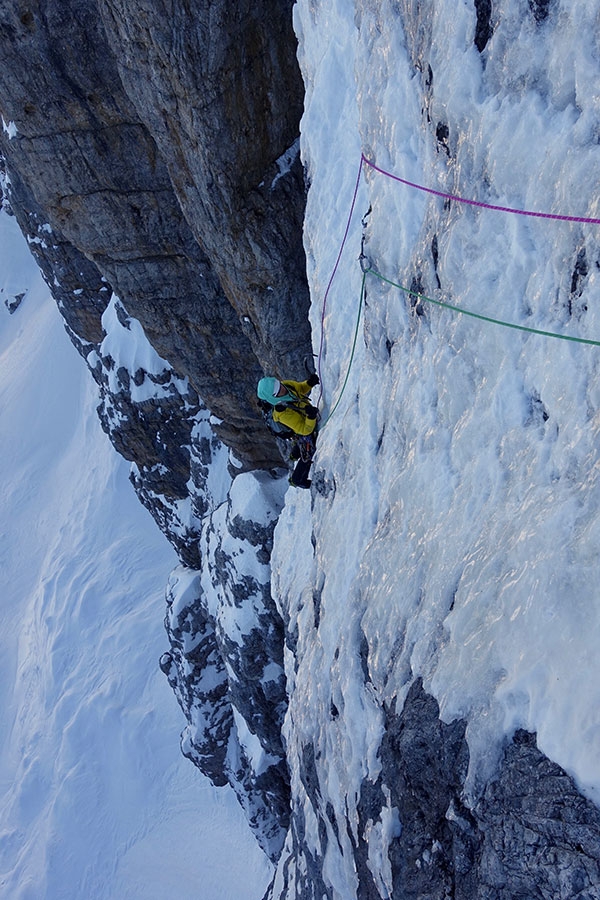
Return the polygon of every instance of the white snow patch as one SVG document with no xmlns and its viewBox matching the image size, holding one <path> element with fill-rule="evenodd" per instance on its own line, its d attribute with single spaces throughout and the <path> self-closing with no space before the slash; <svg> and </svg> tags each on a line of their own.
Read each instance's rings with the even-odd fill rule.
<svg viewBox="0 0 600 900">
<path fill-rule="evenodd" d="M 9 140 L 14 139 L 18 135 L 18 131 L 15 122 L 11 120 L 7 123 L 2 116 L 2 124 L 3 130 L 8 136 Z"/>
<path fill-rule="evenodd" d="M 265 527 L 271 524 L 277 516 L 277 510 L 281 507 L 288 483 L 281 479 L 275 479 L 266 473 L 258 472 L 240 474 L 235 478 L 231 487 L 230 498 L 233 515 L 238 515 L 243 519 L 254 522 Z"/>
<path fill-rule="evenodd" d="M 276 161 L 278 169 L 278 173 L 273 180 L 271 184 L 271 191 L 282 176 L 285 176 L 290 170 L 300 151 L 300 138 L 297 138 L 290 147 Z"/>
<path fill-rule="evenodd" d="M 102 317 L 102 325 L 106 335 L 102 341 L 100 353 L 102 357 L 111 357 L 116 365 L 107 373 L 111 391 L 117 393 L 119 389 L 118 370 L 122 367 L 128 370 L 132 378 L 129 387 L 132 400 L 137 403 L 156 398 L 169 393 L 169 384 L 162 386 L 145 377 L 139 385 L 133 381 L 133 376 L 141 370 L 145 375 L 159 376 L 170 368 L 167 362 L 160 357 L 148 340 L 139 321 L 126 313 L 118 297 L 113 294 Z M 188 379 L 174 379 L 181 393 L 185 393 Z"/>
<path fill-rule="evenodd" d="M 250 731 L 246 722 L 233 703 L 232 708 L 239 742 L 256 776 L 263 774 L 270 766 L 279 762 L 278 758 L 272 756 L 265 751 L 260 742 L 257 736 Z"/>
</svg>

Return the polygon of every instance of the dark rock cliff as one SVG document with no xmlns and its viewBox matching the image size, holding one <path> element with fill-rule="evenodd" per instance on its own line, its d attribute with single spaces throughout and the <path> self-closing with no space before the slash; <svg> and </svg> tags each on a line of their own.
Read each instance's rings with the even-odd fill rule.
<svg viewBox="0 0 600 900">
<path fill-rule="evenodd" d="M 182 4 L 101 0 L 99 5 L 116 58 L 123 85 L 165 159 L 175 193 L 196 240 L 208 256 L 227 297 L 235 309 L 258 360 L 269 369 L 300 371 L 311 341 L 307 320 L 307 292 L 304 256 L 301 247 L 303 216 L 303 177 L 298 155 L 299 120 L 303 106 L 303 87 L 296 59 L 296 45 L 291 26 L 291 3 L 272 0 L 258 4 L 246 0 L 233 5 L 227 2 Z"/>
<path fill-rule="evenodd" d="M 447 900 L 526 900 L 596 900 L 600 895 L 600 810 L 581 795 L 572 779 L 537 749 L 535 734 L 519 730 L 507 744 L 498 769 L 473 809 L 463 803 L 463 788 L 469 760 L 464 721 L 441 722 L 437 701 L 425 692 L 420 678 L 413 682 L 401 711 L 388 708 L 380 750 L 381 770 L 377 781 L 363 780 L 357 806 L 356 829 L 346 826 L 352 841 L 357 898 L 361 900 Z M 304 794 L 294 800 L 288 842 L 266 900 L 320 900 L 336 896 L 322 876 L 330 841 L 339 843 L 342 824 L 336 820 L 313 745 L 306 744 L 299 767 Z M 389 835 L 389 875 L 385 884 L 370 855 L 368 837 L 374 828 L 385 828 Z M 307 827 L 306 808 L 318 818 L 318 836 Z M 389 816 L 390 810 L 398 811 L 396 820 Z"/>
<path fill-rule="evenodd" d="M 271 467 L 281 462 L 254 411 L 254 387 L 263 367 L 296 373 L 311 352 L 301 227 L 304 205 L 304 186 L 297 145 L 302 89 L 291 22 L 291 3 L 229 5 L 203 2 L 188 4 L 62 0 L 24 4 L 3 0 L 0 4 L 0 110 L 13 135 L 3 132 L 0 147 L 14 191 L 11 202 L 31 238 L 42 225 L 52 228 L 52 246 L 36 246 L 49 282 L 72 329 L 85 341 L 99 340 L 103 297 L 97 288 L 103 278 L 142 325 L 154 347 L 180 375 L 185 376 L 218 419 L 217 432 L 248 467 Z"/>
</svg>

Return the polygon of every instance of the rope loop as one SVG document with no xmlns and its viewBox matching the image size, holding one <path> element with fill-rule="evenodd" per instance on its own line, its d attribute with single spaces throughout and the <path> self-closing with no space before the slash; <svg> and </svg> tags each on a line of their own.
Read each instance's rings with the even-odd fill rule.
<svg viewBox="0 0 600 900">
<path fill-rule="evenodd" d="M 351 205 L 343 237 L 333 270 L 326 288 L 323 301 L 321 317 L 321 333 L 318 357 L 318 365 L 317 369 L 320 383 L 320 390 L 318 399 L 316 405 L 320 405 L 323 395 L 321 364 L 324 346 L 324 326 L 327 302 L 329 293 L 338 268 L 343 251 L 348 235 L 354 211 L 363 167 L 363 157 L 361 153 L 361 157 L 359 166 Z"/>
</svg>

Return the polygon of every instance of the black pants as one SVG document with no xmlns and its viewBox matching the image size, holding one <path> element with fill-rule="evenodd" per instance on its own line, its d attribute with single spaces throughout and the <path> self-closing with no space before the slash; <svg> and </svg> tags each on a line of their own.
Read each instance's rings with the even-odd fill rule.
<svg viewBox="0 0 600 900">
<path fill-rule="evenodd" d="M 309 483 L 308 478 L 312 461 L 313 460 L 304 460 L 300 459 L 296 465 L 290 479 L 291 484 L 300 487 L 307 487 Z"/>
</svg>

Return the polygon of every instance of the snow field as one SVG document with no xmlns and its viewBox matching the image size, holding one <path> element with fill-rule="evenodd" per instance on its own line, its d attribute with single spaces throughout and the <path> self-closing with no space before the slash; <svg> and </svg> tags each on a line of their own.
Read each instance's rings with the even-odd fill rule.
<svg viewBox="0 0 600 900">
<path fill-rule="evenodd" d="M 2 533 L 0 548 L 0 699 L 4 711 L 0 728 L 0 787 L 2 794 L 0 829 L 0 896 L 18 900 L 92 897 L 96 900 L 162 900 L 166 897 L 216 899 L 262 896 L 272 870 L 253 838 L 232 791 L 217 790 L 179 753 L 178 734 L 185 722 L 157 661 L 167 645 L 163 626 L 165 581 L 177 558 L 133 493 L 127 467 L 111 447 L 96 418 L 96 388 L 72 345 L 13 219 L 0 216 L 0 282 L 8 292 L 27 290 L 26 299 L 13 316 L 0 308 L 0 442 Z M 129 349 L 140 365 L 152 364 L 134 322 Z"/>
</svg>

